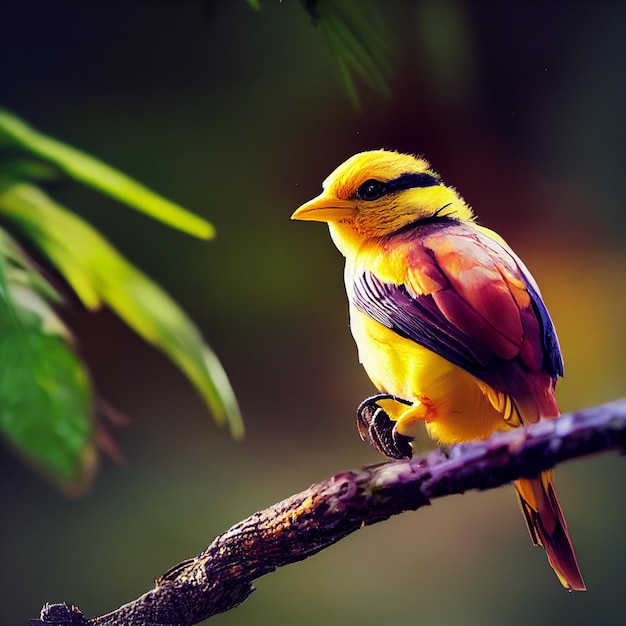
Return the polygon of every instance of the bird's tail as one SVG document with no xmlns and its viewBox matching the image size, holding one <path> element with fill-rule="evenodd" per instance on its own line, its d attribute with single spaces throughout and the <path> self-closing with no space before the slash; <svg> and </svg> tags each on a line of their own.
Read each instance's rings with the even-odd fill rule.
<svg viewBox="0 0 626 626">
<path fill-rule="evenodd" d="M 536 478 L 519 480 L 514 482 L 519 498 L 520 503 L 533 543 L 544 547 L 550 564 L 564 587 L 568 589 L 584 591 L 586 587 L 580 571 L 564 517 L 558 501 L 554 485 L 553 472 L 549 470 L 542 473 Z"/>
</svg>

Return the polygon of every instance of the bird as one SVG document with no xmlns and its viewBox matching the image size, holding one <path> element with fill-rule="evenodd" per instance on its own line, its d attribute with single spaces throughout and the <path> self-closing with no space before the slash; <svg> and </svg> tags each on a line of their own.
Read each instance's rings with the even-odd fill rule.
<svg viewBox="0 0 626 626">
<path fill-rule="evenodd" d="M 474 212 L 454 188 L 446 184 L 424 157 L 383 149 L 357 153 L 340 165 L 323 181 L 321 193 L 298 208 L 291 217 L 296 220 L 327 222 L 333 243 L 346 259 L 344 277 L 349 304 L 350 327 L 361 363 L 379 393 L 362 402 L 356 414 L 359 433 L 385 455 L 395 459 L 412 457 L 412 442 L 420 423 L 425 425 L 428 435 L 445 449 L 458 443 L 487 439 L 491 434 L 558 417 L 560 412 L 555 395 L 556 382 L 563 374 L 563 361 L 556 331 L 535 279 L 518 256 L 498 233 L 478 224 Z M 537 476 L 513 481 L 533 544 L 542 545 L 561 584 L 569 590 L 586 590 L 555 487 L 552 469 Z"/>
</svg>

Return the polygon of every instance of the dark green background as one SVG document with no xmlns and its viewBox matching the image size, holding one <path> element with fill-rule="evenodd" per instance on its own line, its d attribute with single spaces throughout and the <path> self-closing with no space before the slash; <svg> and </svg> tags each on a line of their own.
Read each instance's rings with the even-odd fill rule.
<svg viewBox="0 0 626 626">
<path fill-rule="evenodd" d="M 339 471 L 381 459 L 357 438 L 353 409 L 373 389 L 360 368 L 348 329 L 341 260 L 322 225 L 289 222 L 290 212 L 319 191 L 322 179 L 356 150 L 385 147 L 426 154 L 448 183 L 456 185 L 487 225 L 498 230 L 519 253 L 538 279 L 558 329 L 567 368 L 558 395 L 564 411 L 624 396 L 626 175 L 626 5 L 619 2 L 380 2 L 395 49 L 390 99 L 362 89 L 362 112 L 354 111 L 335 76 L 322 38 L 296 0 L 266 0 L 258 14 L 243 2 L 6 0 L 0 4 L 0 103 L 42 130 L 99 157 L 208 219 L 218 227 L 218 239 L 206 244 L 170 230 L 72 183 L 57 183 L 53 195 L 91 220 L 185 306 L 221 357 L 240 400 L 248 434 L 238 445 L 215 426 L 193 390 L 173 367 L 106 312 L 90 318 L 73 302 L 66 311 L 102 395 L 131 418 L 116 435 L 126 461 L 119 465 L 105 459 L 90 494 L 70 501 L 36 476 L 5 448 L 0 459 L 0 624 L 25 624 L 47 600 L 77 603 L 88 616 L 104 613 L 141 594 L 171 565 L 202 550 L 212 538 L 246 516 Z M 624 459 L 609 454 L 564 465 L 557 472 L 558 486 L 589 592 L 572 595 L 561 589 L 541 550 L 532 549 L 511 488 L 454 497 L 359 532 L 314 557 L 257 581 L 258 590 L 242 607 L 214 619 L 212 624 L 322 624 L 535 625 L 622 624 L 625 551 Z"/>
</svg>

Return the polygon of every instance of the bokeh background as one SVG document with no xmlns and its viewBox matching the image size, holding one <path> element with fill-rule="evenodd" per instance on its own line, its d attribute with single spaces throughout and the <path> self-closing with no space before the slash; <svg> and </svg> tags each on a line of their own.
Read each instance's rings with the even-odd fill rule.
<svg viewBox="0 0 626 626">
<path fill-rule="evenodd" d="M 55 197 L 95 223 L 132 259 L 184 305 L 222 359 L 240 400 L 248 436 L 239 444 L 215 426 L 197 396 L 178 371 L 107 312 L 88 317 L 75 303 L 66 311 L 101 394 L 131 418 L 116 435 L 125 460 L 120 465 L 104 458 L 93 489 L 81 499 L 68 499 L 29 470 L 5 447 L 0 457 L 0 624 L 25 624 L 47 600 L 77 603 L 88 617 L 107 612 L 145 592 L 168 567 L 201 551 L 215 536 L 248 515 L 337 472 L 381 460 L 355 433 L 354 408 L 373 389 L 359 366 L 348 329 L 341 260 L 323 225 L 289 222 L 291 211 L 317 193 L 326 174 L 355 151 L 383 147 L 426 154 L 445 179 L 458 187 L 485 224 L 496 229 L 511 243 L 536 276 L 558 329 L 567 368 L 558 396 L 565 411 L 625 395 L 626 79 L 626 4 L 617 1 L 547 2 L 380 1 L 391 44 L 394 70 L 388 99 L 362 87 L 360 112 L 354 109 L 337 77 L 323 39 L 298 1 L 265 0 L 257 13 L 242 0 L 202 1 L 4 0 L 0 5 L 0 103 L 45 132 L 105 160 L 215 223 L 219 237 L 207 244 L 176 233 L 72 183 L 57 185 Z M 589 590 L 586 594 L 569 594 L 561 589 L 541 550 L 531 546 L 511 488 L 448 498 L 423 509 L 362 530 L 316 556 L 257 581 L 257 591 L 242 607 L 213 619 L 212 624 L 313 624 L 543 625 L 624 624 L 623 587 L 626 576 L 624 461 L 616 455 L 604 455 L 562 465 L 557 472 L 559 491 Z"/>
</svg>

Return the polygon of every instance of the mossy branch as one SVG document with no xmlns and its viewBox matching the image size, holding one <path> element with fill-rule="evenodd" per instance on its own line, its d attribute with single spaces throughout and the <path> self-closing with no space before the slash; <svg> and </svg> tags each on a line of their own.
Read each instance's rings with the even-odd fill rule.
<svg viewBox="0 0 626 626">
<path fill-rule="evenodd" d="M 449 458 L 439 451 L 409 460 L 389 462 L 340 473 L 245 519 L 218 537 L 197 557 L 183 561 L 156 580 L 154 588 L 135 600 L 106 615 L 86 620 L 78 609 L 64 604 L 45 605 L 39 620 L 31 620 L 31 626 L 83 624 L 90 626 L 189 626 L 241 604 L 253 591 L 252 581 L 284 565 L 305 559 L 366 525 L 382 521 L 394 515 L 430 504 L 432 499 L 473 489 L 485 490 L 503 485 L 517 478 L 533 476 L 566 460 L 610 450 L 626 451 L 626 398 L 617 401 L 567 414 L 554 421 L 544 421 L 529 427 L 496 434 L 488 440 L 455 446 Z"/>
</svg>

